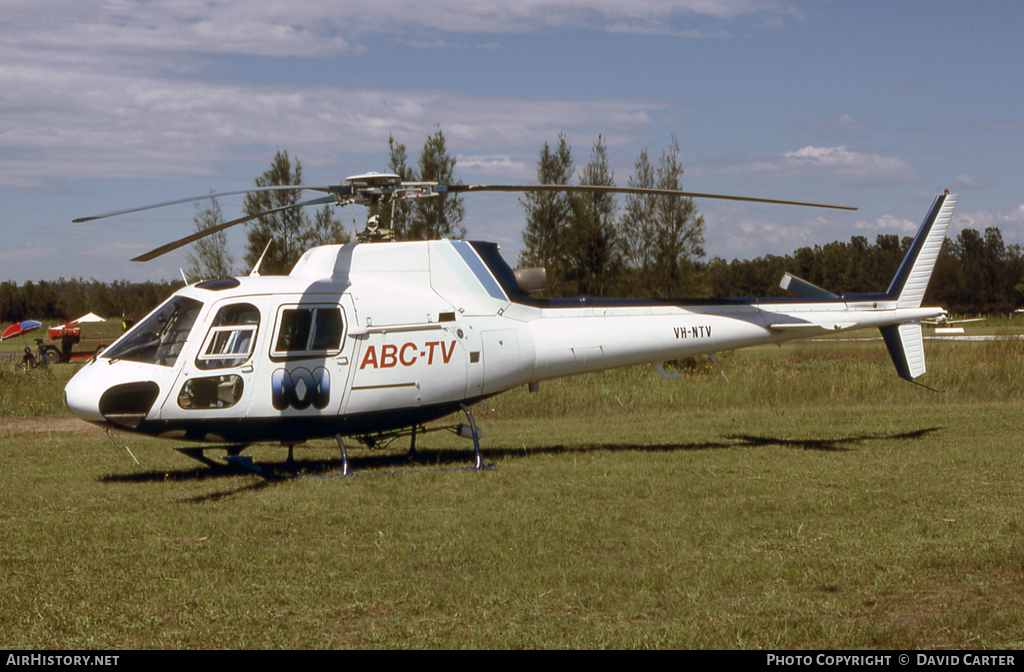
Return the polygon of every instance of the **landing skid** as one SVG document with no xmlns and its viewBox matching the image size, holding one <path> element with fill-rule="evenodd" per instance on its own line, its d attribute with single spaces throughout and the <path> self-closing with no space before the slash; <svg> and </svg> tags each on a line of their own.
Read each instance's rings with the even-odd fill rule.
<svg viewBox="0 0 1024 672">
<path fill-rule="evenodd" d="M 275 472 L 259 466 L 254 463 L 251 455 L 240 455 L 241 451 L 248 447 L 247 445 L 229 445 L 227 446 L 181 447 L 175 448 L 176 451 L 210 467 L 214 470 L 226 470 L 235 472 L 256 474 L 264 478 L 273 478 L 278 476 Z M 218 461 L 204 454 L 209 450 L 223 450 L 227 453 Z M 291 446 L 289 446 L 289 454 L 288 465 L 293 465 Z"/>
<path fill-rule="evenodd" d="M 208 466 L 215 470 L 226 470 L 254 474 L 266 479 L 285 477 L 292 478 L 304 476 L 295 466 L 293 455 L 293 446 L 289 445 L 287 464 L 289 469 L 283 474 L 277 470 L 254 463 L 252 456 L 240 454 L 248 445 L 228 445 L 176 447 L 176 451 Z M 357 437 L 364 444 L 373 447 L 382 442 L 389 442 L 399 437 L 407 435 L 411 437 L 408 459 L 416 459 L 416 436 L 431 431 L 450 431 L 467 438 L 472 438 L 474 446 L 474 455 L 473 466 L 463 470 L 479 471 L 493 469 L 495 465 L 483 463 L 479 442 L 481 434 L 467 405 L 460 404 L 461 411 L 465 413 L 469 425 L 460 424 L 446 427 L 429 428 L 417 426 L 391 433 Z M 334 438 L 337 443 L 342 459 L 342 476 L 352 476 L 352 471 L 343 437 L 335 434 Z M 205 451 L 222 450 L 227 452 L 223 457 L 216 459 L 207 456 Z"/>
<path fill-rule="evenodd" d="M 180 453 L 215 469 L 229 466 L 234 458 L 238 457 L 241 451 L 247 447 L 246 445 L 231 445 L 227 446 L 193 447 L 178 447 L 173 449 Z M 225 450 L 226 452 L 224 459 L 227 463 L 215 461 L 204 454 L 208 450 Z"/>
</svg>

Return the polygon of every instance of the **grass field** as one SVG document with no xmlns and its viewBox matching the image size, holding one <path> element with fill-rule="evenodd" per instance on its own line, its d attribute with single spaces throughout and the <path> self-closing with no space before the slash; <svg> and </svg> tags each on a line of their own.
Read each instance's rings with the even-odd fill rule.
<svg viewBox="0 0 1024 672">
<path fill-rule="evenodd" d="M 927 343 L 928 383 L 942 395 L 898 380 L 882 344 L 841 342 L 757 349 L 718 356 L 729 382 L 702 362 L 689 363 L 682 380 L 664 381 L 647 367 L 545 383 L 538 395 L 516 390 L 476 409 L 488 472 L 457 471 L 471 461 L 470 443 L 442 432 L 420 439 L 418 463 L 407 463 L 404 443 L 384 450 L 351 450 L 356 477 L 339 478 L 337 450 L 330 441 L 295 451 L 311 478 L 266 482 L 254 476 L 218 475 L 169 449 L 174 443 L 126 438 L 140 465 L 102 432 L 69 417 L 60 405 L 60 388 L 72 369 L 61 365 L 27 376 L 1 372 L 0 525 L 0 646 L 7 648 L 521 647 L 846 648 L 1016 648 L 1024 645 L 1024 455 L 1024 342 Z M 286 456 L 279 447 L 257 447 L 256 460 L 279 462 Z"/>
</svg>

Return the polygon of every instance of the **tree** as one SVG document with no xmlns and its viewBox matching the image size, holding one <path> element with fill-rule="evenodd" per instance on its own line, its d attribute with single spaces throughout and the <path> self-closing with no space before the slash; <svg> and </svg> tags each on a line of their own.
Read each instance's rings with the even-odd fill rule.
<svg viewBox="0 0 1024 672">
<path fill-rule="evenodd" d="M 342 221 L 334 217 L 334 207 L 330 205 L 325 205 L 316 212 L 311 228 L 304 239 L 303 248 L 307 249 L 314 246 L 334 244 L 346 244 L 351 242 L 351 234 L 345 230 Z"/>
<path fill-rule="evenodd" d="M 630 194 L 626 196 L 625 212 L 619 223 L 619 234 L 620 248 L 625 264 L 632 269 L 647 269 L 653 267 L 653 252 L 651 245 L 654 233 L 654 224 L 656 209 L 656 198 L 650 195 Z M 655 188 L 655 170 L 648 160 L 647 149 L 643 149 L 634 166 L 634 173 L 627 182 L 630 188 L 651 189 Z"/>
<path fill-rule="evenodd" d="M 566 243 L 562 248 L 566 254 L 567 278 L 575 288 L 575 294 L 596 295 L 605 295 L 617 274 L 619 263 L 615 242 L 615 220 L 617 205 L 614 195 L 606 193 L 580 193 L 573 196 L 574 207 Z M 581 174 L 580 184 L 592 186 L 614 186 L 614 175 L 608 164 L 607 149 L 601 135 L 592 148 L 591 159 Z"/>
<path fill-rule="evenodd" d="M 634 269 L 634 293 L 662 298 L 683 293 L 693 293 L 698 286 L 697 262 L 704 256 L 704 218 L 698 214 L 691 198 L 657 195 L 629 195 L 626 200 L 626 212 L 620 221 L 619 234 L 623 256 L 626 264 Z M 646 150 L 642 151 L 635 165 L 635 174 L 629 181 L 630 187 L 680 190 L 683 167 L 679 160 L 679 144 L 674 135 L 668 150 L 662 153 L 659 166 L 656 170 L 649 161 Z"/>
<path fill-rule="evenodd" d="M 227 278 L 233 276 L 233 267 L 234 261 L 227 247 L 227 236 L 223 230 L 199 240 L 192 244 L 186 254 L 188 263 L 185 273 L 191 282 L 207 279 Z M 208 206 L 202 207 L 199 202 L 194 205 L 194 231 L 199 232 L 224 223 L 224 219 L 217 198 L 212 198 Z"/>
<path fill-rule="evenodd" d="M 444 238 L 463 238 L 466 234 L 466 229 L 460 225 L 465 216 L 462 198 L 448 193 L 433 198 L 417 199 L 412 210 L 412 218 L 407 231 L 408 239 L 419 240 L 428 240 Z M 438 124 L 435 133 L 426 140 L 419 164 L 419 180 L 426 182 L 436 182 L 440 184 L 461 184 L 461 181 L 456 182 L 454 176 L 456 158 L 448 154 L 445 139 Z"/>
<path fill-rule="evenodd" d="M 964 228 L 958 235 L 952 246 L 953 253 L 959 260 L 959 270 L 958 285 L 953 296 L 954 303 L 963 306 L 967 306 L 973 301 L 978 300 L 972 310 L 984 311 L 988 298 L 983 289 L 985 284 L 983 279 L 984 271 L 985 245 L 984 240 L 977 230 L 970 228 Z"/>
<path fill-rule="evenodd" d="M 268 249 L 260 270 L 263 275 L 287 274 L 305 250 L 311 235 L 312 224 L 308 216 L 298 207 L 260 217 L 248 225 L 248 240 L 245 256 L 245 261 L 250 270 L 256 265 L 271 238 L 274 242 Z M 297 159 L 293 171 L 287 151 L 278 150 L 269 169 L 254 181 L 257 187 L 273 186 L 302 185 L 301 164 Z M 244 210 L 247 215 L 253 215 L 299 202 L 299 189 L 249 193 L 245 199 Z"/>
<path fill-rule="evenodd" d="M 655 267 L 656 275 L 655 281 L 662 283 L 661 291 L 691 293 L 686 290 L 697 286 L 695 263 L 704 256 L 704 217 L 698 214 L 691 198 L 669 197 L 657 197 L 657 227 Z M 681 178 L 684 169 L 679 160 L 679 146 L 674 135 L 668 151 L 662 154 L 658 175 L 657 189 L 682 190 Z"/>
<path fill-rule="evenodd" d="M 522 234 L 524 246 L 519 258 L 519 266 L 524 267 L 544 266 L 547 272 L 548 294 L 556 295 L 560 292 L 566 273 L 566 233 L 574 214 L 573 200 L 564 192 L 527 192 L 520 201 L 526 211 L 526 223 Z M 543 185 L 568 185 L 574 171 L 571 150 L 564 135 L 560 133 L 558 145 L 553 151 L 546 141 L 541 149 L 537 172 L 537 182 Z"/>
<path fill-rule="evenodd" d="M 401 181 L 406 182 L 416 181 L 413 169 L 407 166 L 406 145 L 396 143 L 393 135 L 389 134 L 388 144 L 389 150 L 389 157 L 388 166 L 390 171 L 399 177 Z M 391 227 L 396 240 L 408 240 L 411 217 L 411 202 L 406 200 L 400 200 L 395 203 L 393 215 L 389 212 L 383 214 L 391 217 Z"/>
</svg>

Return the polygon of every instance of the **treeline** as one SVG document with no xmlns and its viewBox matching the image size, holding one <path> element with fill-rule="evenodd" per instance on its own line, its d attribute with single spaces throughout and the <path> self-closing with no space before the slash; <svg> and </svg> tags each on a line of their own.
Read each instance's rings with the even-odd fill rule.
<svg viewBox="0 0 1024 672">
<path fill-rule="evenodd" d="M 63 279 L 55 281 L 29 281 L 21 285 L 10 281 L 0 282 L 0 320 L 4 325 L 26 319 L 60 322 L 75 319 L 91 312 L 108 319 L 125 317 L 136 320 L 144 316 L 175 291 L 183 286 L 183 282 L 141 282 L 117 281 L 104 284 L 96 280 Z"/>
</svg>

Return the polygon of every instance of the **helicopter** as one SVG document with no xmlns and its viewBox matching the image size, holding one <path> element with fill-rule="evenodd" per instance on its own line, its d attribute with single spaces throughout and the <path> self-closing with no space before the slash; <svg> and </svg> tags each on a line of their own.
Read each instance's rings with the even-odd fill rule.
<svg viewBox="0 0 1024 672">
<path fill-rule="evenodd" d="M 267 475 L 241 451 L 256 443 L 273 442 L 291 448 L 310 439 L 336 439 L 346 476 L 350 471 L 345 440 L 353 438 L 369 446 L 401 436 L 411 437 L 410 453 L 429 422 L 461 413 L 469 423 L 444 427 L 474 441 L 474 469 L 484 469 L 479 442 L 481 435 L 470 406 L 524 384 L 535 392 L 541 381 L 647 363 L 668 380 L 664 361 L 867 328 L 879 329 L 900 377 L 911 382 L 925 373 L 921 323 L 946 316 L 944 309 L 921 304 L 958 198 L 947 191 L 936 197 L 886 292 L 837 296 L 791 275 L 783 283 L 797 297 L 673 300 L 596 298 L 542 299 L 533 296 L 544 284 L 544 269 L 511 269 L 494 243 L 462 240 L 395 242 L 390 222 L 398 201 L 481 191 L 623 193 L 718 199 L 855 210 L 847 206 L 655 189 L 559 185 L 475 185 L 404 182 L 395 174 L 367 173 L 334 185 L 261 187 L 217 196 L 276 190 L 312 189 L 328 195 L 226 222 L 161 246 L 134 259 L 145 262 L 226 228 L 287 208 L 333 203 L 366 205 L 367 223 L 355 244 L 314 246 L 303 254 L 288 276 L 259 276 L 258 265 L 249 276 L 201 281 L 180 289 L 75 374 L 64 390 L 65 405 L 79 418 L 102 427 L 190 443 L 176 450 L 211 466 L 230 465 Z M 207 195 L 81 218 L 80 222 L 214 197 Z M 224 450 L 223 462 L 214 462 L 204 451 Z"/>
</svg>

